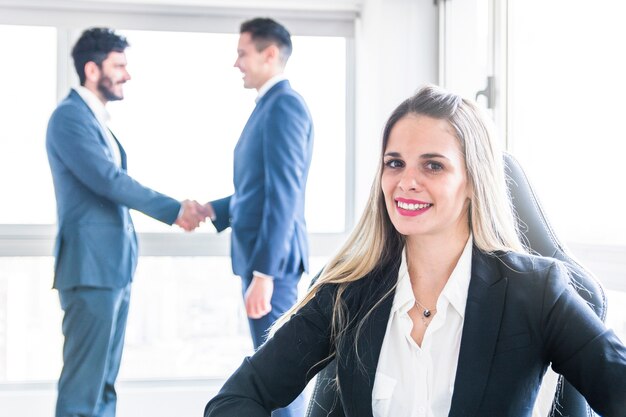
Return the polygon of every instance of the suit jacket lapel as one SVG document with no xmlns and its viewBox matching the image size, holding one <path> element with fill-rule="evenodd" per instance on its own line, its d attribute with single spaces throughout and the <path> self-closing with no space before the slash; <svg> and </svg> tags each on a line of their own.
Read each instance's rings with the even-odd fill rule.
<svg viewBox="0 0 626 417">
<path fill-rule="evenodd" d="M 282 80 L 277 83 L 270 88 L 257 102 L 253 113 L 258 109 L 262 108 L 263 104 L 270 100 L 273 95 L 282 90 L 286 90 L 291 89 L 290 85 L 288 80 Z"/>
<path fill-rule="evenodd" d="M 472 275 L 468 292 L 468 296 L 454 389 L 449 417 L 465 417 L 476 416 L 488 379 L 498 336 L 503 312 L 507 280 L 500 272 L 497 258 L 485 254 L 474 248 L 472 264 Z"/>
<path fill-rule="evenodd" d="M 107 134 L 104 129 L 105 129 L 100 123 L 95 115 L 87 103 L 83 99 L 77 91 L 73 90 L 70 93 L 70 98 L 74 100 L 78 100 L 84 107 L 97 126 L 100 132 L 99 139 L 104 148 L 105 153 L 111 161 L 116 161 L 112 153 L 113 152 L 106 138 Z M 121 158 L 121 165 L 124 170 L 126 170 L 126 156 L 124 151 L 121 145 L 113 133 L 111 132 L 119 149 Z"/>
<path fill-rule="evenodd" d="M 127 170 L 127 157 L 124 149 L 119 141 L 115 135 L 111 130 L 109 130 L 119 150 L 121 159 L 121 167 L 123 170 Z"/>
<path fill-rule="evenodd" d="M 363 417 L 372 417 L 372 393 L 377 366 L 395 293 L 391 292 L 372 312 L 362 327 L 357 340 L 358 350 L 360 357 L 360 366 L 352 359 L 348 360 L 347 378 L 341 382 L 341 389 L 351 392 L 348 397 L 353 399 L 353 402 L 343 405 L 347 415 Z M 373 302 L 380 299 L 385 294 L 396 284 L 398 273 L 398 265 L 386 267 L 382 271 L 374 272 L 360 291 L 367 299 L 362 304 L 363 312 L 368 311 L 374 306 Z M 359 319 L 364 316 L 359 315 Z"/>
<path fill-rule="evenodd" d="M 376 372 L 383 341 L 385 335 L 391 309 L 393 302 L 393 294 L 384 300 L 382 304 L 373 312 L 368 325 L 364 327 L 360 338 L 358 342 L 359 352 L 363 361 L 364 370 L 357 370 L 356 372 L 366 372 L 366 377 L 356 378 L 354 382 L 354 390 L 361 393 L 361 398 L 358 411 L 353 415 L 366 417 L 372 415 L 372 394 Z"/>
<path fill-rule="evenodd" d="M 235 155 L 237 152 L 237 148 L 241 146 L 242 141 L 243 141 L 249 137 L 257 137 L 257 134 L 250 135 L 249 132 L 252 127 L 256 122 L 256 118 L 260 116 L 263 109 L 265 105 L 271 96 L 281 89 L 291 88 L 287 80 L 284 80 L 279 82 L 271 88 L 258 100 L 249 117 L 247 122 L 243 129 L 239 139 L 235 147 Z M 235 158 L 236 161 L 239 158 Z"/>
</svg>

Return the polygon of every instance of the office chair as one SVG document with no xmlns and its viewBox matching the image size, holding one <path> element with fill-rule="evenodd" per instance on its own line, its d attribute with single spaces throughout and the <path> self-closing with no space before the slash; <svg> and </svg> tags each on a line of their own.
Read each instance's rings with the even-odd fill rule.
<svg viewBox="0 0 626 417">
<path fill-rule="evenodd" d="M 571 257 L 565 247 L 559 240 L 546 217 L 526 175 L 518 161 L 506 152 L 504 157 L 510 195 L 516 214 L 518 224 L 525 245 L 536 254 L 555 258 L 564 262 L 570 273 L 573 285 L 580 295 L 601 319 L 605 321 L 607 304 L 604 291 L 601 285 L 593 275 Z M 333 382 L 334 378 L 334 363 L 331 363 L 318 374 L 308 407 L 306 417 L 345 417 Z M 547 417 L 595 417 L 596 415 L 586 402 L 583 396 L 561 376 L 559 375 L 551 411 Z"/>
</svg>

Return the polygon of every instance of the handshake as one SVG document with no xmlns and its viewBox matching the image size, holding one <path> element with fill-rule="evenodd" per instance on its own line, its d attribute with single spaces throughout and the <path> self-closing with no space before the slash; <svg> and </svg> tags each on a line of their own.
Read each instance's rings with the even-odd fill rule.
<svg viewBox="0 0 626 417">
<path fill-rule="evenodd" d="M 215 219 L 215 213 L 210 203 L 203 205 L 194 200 L 184 200 L 182 203 L 182 212 L 174 223 L 186 231 L 192 231 L 198 227 L 200 223 L 205 222 L 206 218 Z"/>
</svg>

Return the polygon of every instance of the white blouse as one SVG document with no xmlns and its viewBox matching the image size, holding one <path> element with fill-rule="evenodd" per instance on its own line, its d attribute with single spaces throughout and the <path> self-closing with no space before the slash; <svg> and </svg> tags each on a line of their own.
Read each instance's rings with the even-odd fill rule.
<svg viewBox="0 0 626 417">
<path fill-rule="evenodd" d="M 408 314 L 415 301 L 408 273 L 405 252 L 399 269 L 398 283 L 377 368 L 372 395 L 372 407 L 374 417 L 441 417 L 449 414 L 458 361 L 465 309 L 471 274 L 472 248 L 473 238 L 470 236 L 459 260 L 440 295 L 436 306 L 437 312 L 425 332 L 421 347 L 410 337 L 413 324 Z"/>
</svg>

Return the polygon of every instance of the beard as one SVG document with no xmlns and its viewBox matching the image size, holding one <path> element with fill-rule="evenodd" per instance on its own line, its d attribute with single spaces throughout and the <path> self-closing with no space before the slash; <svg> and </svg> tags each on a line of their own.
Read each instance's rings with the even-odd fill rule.
<svg viewBox="0 0 626 417">
<path fill-rule="evenodd" d="M 113 88 L 114 84 L 113 80 L 109 77 L 103 74 L 98 81 L 97 88 L 98 90 L 103 96 L 107 101 L 117 101 L 123 99 L 123 95 L 118 95 L 114 93 Z"/>
</svg>

